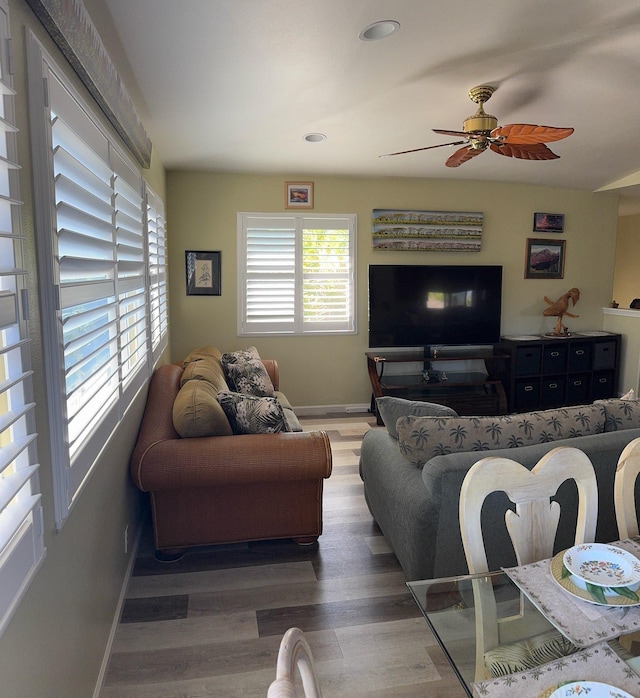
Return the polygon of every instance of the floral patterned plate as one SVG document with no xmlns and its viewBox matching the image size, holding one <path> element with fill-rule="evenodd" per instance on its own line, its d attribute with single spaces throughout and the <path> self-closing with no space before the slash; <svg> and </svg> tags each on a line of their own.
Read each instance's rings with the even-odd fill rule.
<svg viewBox="0 0 640 698">
<path fill-rule="evenodd" d="M 586 543 L 569 548 L 564 554 L 564 565 L 573 576 L 578 581 L 578 586 L 582 586 L 579 582 L 604 587 L 628 587 L 632 589 L 640 587 L 640 560 L 630 553 L 616 546 L 599 543 Z"/>
<path fill-rule="evenodd" d="M 550 567 L 551 576 L 555 582 L 571 595 L 579 599 L 602 606 L 640 606 L 640 591 L 634 592 L 624 587 L 620 588 L 610 588 L 592 585 L 587 590 L 585 582 L 581 588 L 576 583 L 577 579 L 568 571 L 563 562 L 563 552 L 558 552 L 552 560 Z"/>
<path fill-rule="evenodd" d="M 557 689 L 550 694 L 549 698 L 567 698 L 577 696 L 586 696 L 589 698 L 633 698 L 630 694 L 623 690 L 604 683 L 588 681 L 575 681 L 560 685 Z"/>
</svg>

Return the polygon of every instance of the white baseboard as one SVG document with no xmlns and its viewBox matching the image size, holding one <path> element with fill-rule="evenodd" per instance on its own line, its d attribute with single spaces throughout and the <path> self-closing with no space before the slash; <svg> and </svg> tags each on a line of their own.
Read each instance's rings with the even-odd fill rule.
<svg viewBox="0 0 640 698">
<path fill-rule="evenodd" d="M 370 404 L 351 404 L 347 405 L 343 404 L 341 405 L 300 406 L 294 406 L 293 409 L 297 416 L 310 416 L 325 415 L 331 413 L 358 413 L 369 412 Z"/>
<path fill-rule="evenodd" d="M 105 651 L 93 694 L 93 698 L 99 698 L 101 693 L 108 668 L 115 635 L 120 622 L 122 612 L 127 596 L 129 581 L 136 561 L 138 548 L 143 530 L 145 517 L 143 516 L 140 521 L 137 532 L 129 553 L 129 558 L 115 613 Z"/>
</svg>

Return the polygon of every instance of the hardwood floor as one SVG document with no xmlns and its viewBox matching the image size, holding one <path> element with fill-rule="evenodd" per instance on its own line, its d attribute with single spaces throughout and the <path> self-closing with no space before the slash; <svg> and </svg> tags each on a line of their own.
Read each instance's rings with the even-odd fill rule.
<svg viewBox="0 0 640 698">
<path fill-rule="evenodd" d="M 264 698 L 274 676 L 279 643 L 286 629 L 294 625 L 304 629 L 314 654 L 324 697 L 461 697 L 465 695 L 406 588 L 404 575 L 367 509 L 358 470 L 360 440 L 368 428 L 377 428 L 372 414 L 301 418 L 305 430 L 324 429 L 329 433 L 333 455 L 333 474 L 324 484 L 324 531 L 317 545 L 303 548 L 287 540 L 212 547 L 189 552 L 177 563 L 164 564 L 154 561 L 150 524 L 145 528 L 100 698 Z"/>
</svg>

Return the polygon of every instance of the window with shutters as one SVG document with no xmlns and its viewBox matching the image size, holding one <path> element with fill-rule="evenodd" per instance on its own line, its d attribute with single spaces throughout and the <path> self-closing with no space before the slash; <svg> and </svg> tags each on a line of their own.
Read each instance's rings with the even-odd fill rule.
<svg viewBox="0 0 640 698">
<path fill-rule="evenodd" d="M 36 220 L 47 389 L 49 396 L 57 526 L 62 526 L 100 454 L 120 423 L 129 404 L 148 378 L 152 363 L 166 345 L 167 317 L 163 208 L 160 199 L 147 189 L 136 165 L 102 125 L 95 106 L 86 104 L 32 34 L 27 35 L 31 117 L 36 199 Z"/>
<path fill-rule="evenodd" d="M 355 313 L 355 278 L 356 214 L 340 215 L 336 214 L 300 215 L 238 213 L 238 261 L 239 335 L 280 334 L 304 335 L 311 334 L 347 334 L 356 332 Z"/>
<path fill-rule="evenodd" d="M 27 280 L 23 265 L 23 236 L 21 230 L 14 115 L 14 95 L 11 75 L 7 73 L 9 29 L 8 6 L 6 0 L 0 0 L 0 634 L 3 632 L 45 555 L 40 492 L 39 488 L 32 378 L 30 367 L 30 348 L 25 316 L 27 311 Z"/>
<path fill-rule="evenodd" d="M 167 345 L 168 335 L 168 308 L 166 268 L 167 264 L 166 253 L 166 234 L 163 201 L 147 186 L 147 231 L 149 270 L 149 293 L 151 341 L 154 362 L 158 358 Z"/>
</svg>

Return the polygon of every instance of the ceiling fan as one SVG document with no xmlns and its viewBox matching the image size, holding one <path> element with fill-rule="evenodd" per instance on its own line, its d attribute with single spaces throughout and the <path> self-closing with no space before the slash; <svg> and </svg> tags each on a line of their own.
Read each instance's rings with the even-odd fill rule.
<svg viewBox="0 0 640 698">
<path fill-rule="evenodd" d="M 435 133 L 460 137 L 464 139 L 448 143 L 386 154 L 378 157 L 388 157 L 448 146 L 465 145 L 449 157 L 445 164 L 449 167 L 457 167 L 488 149 L 505 156 L 528 160 L 547 160 L 556 159 L 560 157 L 549 149 L 545 143 L 561 140 L 571 135 L 575 129 L 527 124 L 510 124 L 499 127 L 497 117 L 485 113 L 483 106 L 491 97 L 496 88 L 486 85 L 473 87 L 467 95 L 478 107 L 475 114 L 467 118 L 463 123 L 463 131 L 432 129 Z"/>
</svg>

